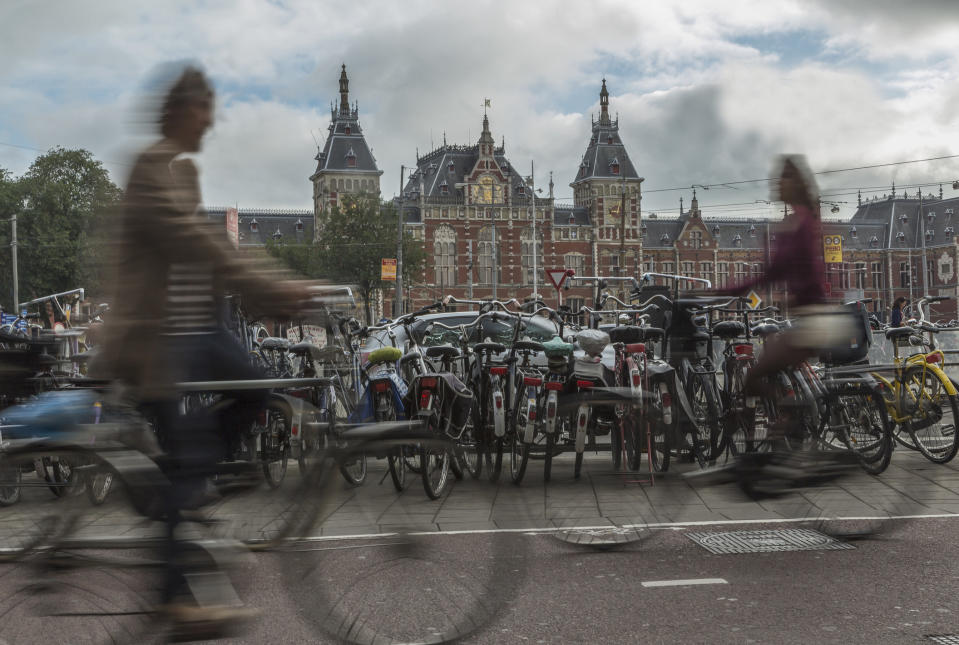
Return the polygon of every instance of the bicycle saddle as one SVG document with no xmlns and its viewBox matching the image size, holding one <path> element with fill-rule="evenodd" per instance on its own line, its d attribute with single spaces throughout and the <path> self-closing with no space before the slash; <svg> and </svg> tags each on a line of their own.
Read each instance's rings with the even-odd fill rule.
<svg viewBox="0 0 959 645">
<path fill-rule="evenodd" d="M 753 327 L 751 331 L 753 335 L 761 338 L 765 338 L 780 331 L 779 325 L 772 323 L 762 323 Z"/>
<path fill-rule="evenodd" d="M 317 359 L 319 358 L 319 348 L 308 342 L 299 342 L 289 347 L 289 352 L 297 356 L 305 356 L 309 354 L 312 358 Z"/>
<path fill-rule="evenodd" d="M 74 355 L 71 360 L 78 363 L 82 364 L 88 362 L 96 356 L 96 349 L 91 349 Z"/>
<path fill-rule="evenodd" d="M 665 330 L 661 328 L 657 327 L 646 327 L 642 329 L 644 336 L 643 340 L 649 340 L 657 338 L 661 338 L 665 336 Z"/>
<path fill-rule="evenodd" d="M 912 327 L 906 326 L 901 327 L 888 328 L 885 333 L 887 339 L 895 341 L 903 338 L 907 338 L 916 333 L 918 331 Z"/>
<path fill-rule="evenodd" d="M 398 349 L 394 347 L 382 347 L 375 350 L 369 354 L 368 358 L 369 364 L 384 363 L 394 363 L 402 358 L 402 352 Z"/>
<path fill-rule="evenodd" d="M 544 350 L 548 357 L 567 357 L 573 353 L 574 347 L 571 343 L 567 343 L 557 336 L 543 344 Z"/>
<path fill-rule="evenodd" d="M 745 335 L 745 326 L 742 322 L 733 320 L 726 320 L 715 324 L 712 329 L 714 335 L 723 340 L 730 340 Z"/>
<path fill-rule="evenodd" d="M 642 342 L 644 339 L 643 329 L 634 325 L 622 325 L 613 328 L 608 331 L 609 337 L 611 342 L 628 344 Z"/>
<path fill-rule="evenodd" d="M 461 355 L 461 351 L 457 348 L 450 345 L 440 345 L 438 346 L 432 346 L 427 348 L 425 353 L 428 358 L 451 359 L 457 358 Z"/>
<path fill-rule="evenodd" d="M 538 342 L 529 340 L 518 340 L 513 347 L 518 351 L 524 351 L 541 352 L 545 351 L 544 345 Z"/>
<path fill-rule="evenodd" d="M 474 353 L 482 353 L 486 352 L 496 354 L 505 352 L 506 348 L 503 344 L 489 341 L 490 342 L 483 342 L 475 344 L 473 347 Z"/>
<path fill-rule="evenodd" d="M 290 346 L 290 342 L 286 339 L 275 337 L 270 337 L 263 339 L 260 343 L 260 348 L 264 350 L 272 350 L 287 351 Z"/>
<path fill-rule="evenodd" d="M 410 361 L 419 359 L 422 355 L 419 351 L 415 350 L 405 354 L 400 357 L 399 362 L 401 365 Z"/>
</svg>

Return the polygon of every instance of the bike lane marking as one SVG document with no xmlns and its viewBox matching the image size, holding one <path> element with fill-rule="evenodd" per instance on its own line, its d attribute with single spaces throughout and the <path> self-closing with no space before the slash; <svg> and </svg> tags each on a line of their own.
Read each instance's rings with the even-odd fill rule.
<svg viewBox="0 0 959 645">
<path fill-rule="evenodd" d="M 642 586 L 646 588 L 655 587 L 692 586 L 697 585 L 729 584 L 724 578 L 702 578 L 700 579 L 686 579 L 670 580 L 648 581 L 642 581 Z"/>
</svg>

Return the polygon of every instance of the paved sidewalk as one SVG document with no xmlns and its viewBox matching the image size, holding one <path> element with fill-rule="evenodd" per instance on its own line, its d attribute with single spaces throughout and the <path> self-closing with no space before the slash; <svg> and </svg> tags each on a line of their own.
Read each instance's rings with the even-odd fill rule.
<svg viewBox="0 0 959 645">
<path fill-rule="evenodd" d="M 573 459 L 568 454 L 554 459 L 552 481 L 546 486 L 542 481 L 542 462 L 532 462 L 521 487 L 509 482 L 508 460 L 498 484 L 485 479 L 456 481 L 447 495 L 434 502 L 425 497 L 420 477 L 410 474 L 406 491 L 397 495 L 385 468 L 385 461 L 370 460 L 370 473 L 364 485 L 354 488 L 338 477 L 331 505 L 312 536 L 338 536 L 407 531 L 465 531 L 539 529 L 695 522 L 718 522 L 828 517 L 874 517 L 959 514 L 959 462 L 943 465 L 928 463 L 920 454 L 898 449 L 888 470 L 878 478 L 857 472 L 832 485 L 800 491 L 775 500 L 754 503 L 732 486 L 691 486 L 679 473 L 697 470 L 690 464 L 680 464 L 653 484 L 644 481 L 649 473 L 612 472 L 608 454 L 590 455 L 585 461 L 582 479 L 572 479 Z M 285 483 L 278 491 L 262 490 L 213 505 L 208 511 L 230 534 L 252 537 L 269 533 L 292 503 L 288 495 L 295 487 L 297 468 L 292 463 Z M 0 547 L 35 529 L 38 519 L 62 510 L 64 501 L 55 499 L 46 487 L 25 489 L 21 503 L 0 510 Z M 84 508 L 88 532 L 97 535 L 132 536 L 155 534 L 158 528 L 133 516 L 117 492 L 101 508 L 87 507 L 85 496 L 74 502 Z"/>
</svg>

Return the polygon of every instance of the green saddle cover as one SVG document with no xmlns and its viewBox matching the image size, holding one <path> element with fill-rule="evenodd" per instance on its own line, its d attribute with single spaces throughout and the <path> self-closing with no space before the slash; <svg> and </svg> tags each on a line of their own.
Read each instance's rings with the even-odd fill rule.
<svg viewBox="0 0 959 645">
<path fill-rule="evenodd" d="M 556 336 L 543 344 L 544 350 L 547 357 L 569 357 L 573 352 L 574 348 L 573 344 L 563 341 L 560 337 Z"/>
<path fill-rule="evenodd" d="M 394 347 L 382 347 L 375 350 L 368 355 L 368 360 L 370 364 L 383 363 L 395 363 L 402 356 L 402 352 L 398 349 Z"/>
</svg>

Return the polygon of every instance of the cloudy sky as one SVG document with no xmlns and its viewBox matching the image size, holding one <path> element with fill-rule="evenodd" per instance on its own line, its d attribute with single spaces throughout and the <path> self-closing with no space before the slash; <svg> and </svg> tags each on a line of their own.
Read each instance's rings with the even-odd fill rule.
<svg viewBox="0 0 959 645">
<path fill-rule="evenodd" d="M 341 63 L 346 63 L 365 133 L 377 159 L 386 197 L 398 191 L 400 166 L 444 141 L 474 144 L 480 130 L 484 98 L 491 99 L 490 127 L 515 166 L 524 170 L 535 160 L 537 185 L 544 185 L 552 170 L 558 199 L 572 199 L 569 185 L 589 137 L 591 113 L 597 113 L 600 82 L 605 76 L 628 151 L 645 179 L 643 212 L 676 213 L 680 196 L 689 199 L 689 186 L 765 178 L 777 152 L 805 152 L 814 170 L 830 170 L 959 154 L 959 3 L 950 0 L 694 0 L 647 2 L 636 0 L 475 1 L 468 3 L 415 0 L 347 3 L 322 0 L 117 0 L 61 1 L 2 0 L 0 12 L 0 166 L 20 175 L 40 151 L 57 145 L 88 148 L 107 165 L 117 183 L 124 183 L 131 152 L 143 139 L 136 108 L 153 69 L 165 60 L 196 59 L 206 67 L 218 88 L 217 122 L 199 159 L 206 204 L 310 208 L 316 138 L 322 146 Z M 857 187 L 870 195 L 921 183 L 944 183 L 947 196 L 959 174 L 959 158 L 820 175 L 821 188 L 836 201 L 855 203 Z M 758 183 L 700 190 L 701 207 L 713 215 L 769 215 L 775 207 L 754 201 L 768 197 L 768 186 Z"/>
</svg>

